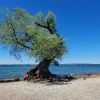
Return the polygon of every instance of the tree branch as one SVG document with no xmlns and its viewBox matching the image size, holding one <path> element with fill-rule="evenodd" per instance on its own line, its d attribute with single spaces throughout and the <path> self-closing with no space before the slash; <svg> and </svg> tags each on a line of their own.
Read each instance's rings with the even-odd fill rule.
<svg viewBox="0 0 100 100">
<path fill-rule="evenodd" d="M 13 29 L 13 34 L 16 40 L 16 44 L 17 43 L 26 48 L 31 50 L 33 49 L 28 46 L 20 42 L 16 36 L 16 32 L 12 24 L 13 23 L 9 23 L 11 24 L 12 31 Z M 28 38 L 28 40 L 29 40 L 29 39 Z"/>
<path fill-rule="evenodd" d="M 47 26 L 45 26 L 36 22 L 35 23 L 35 24 L 46 29 L 52 34 L 54 34 L 54 33 L 50 28 L 49 23 L 47 21 Z"/>
</svg>

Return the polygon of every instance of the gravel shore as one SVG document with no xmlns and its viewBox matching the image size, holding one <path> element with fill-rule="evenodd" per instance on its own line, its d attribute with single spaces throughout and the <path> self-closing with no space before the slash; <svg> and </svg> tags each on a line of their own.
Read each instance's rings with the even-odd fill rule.
<svg viewBox="0 0 100 100">
<path fill-rule="evenodd" d="M 96 78 L 79 79 L 63 84 L 46 84 L 38 83 L 34 83 L 23 81 L 16 82 L 4 83 L 0 83 L 0 100 L 100 100 L 100 77 L 98 77 Z"/>
</svg>

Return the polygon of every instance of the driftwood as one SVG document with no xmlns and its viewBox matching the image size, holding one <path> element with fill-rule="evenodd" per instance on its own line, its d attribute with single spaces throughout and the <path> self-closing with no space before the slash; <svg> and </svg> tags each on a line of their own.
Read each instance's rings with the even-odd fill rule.
<svg viewBox="0 0 100 100">
<path fill-rule="evenodd" d="M 0 83 L 4 83 L 11 82 L 16 82 L 21 80 L 19 79 L 8 79 L 4 80 L 0 80 Z"/>
</svg>

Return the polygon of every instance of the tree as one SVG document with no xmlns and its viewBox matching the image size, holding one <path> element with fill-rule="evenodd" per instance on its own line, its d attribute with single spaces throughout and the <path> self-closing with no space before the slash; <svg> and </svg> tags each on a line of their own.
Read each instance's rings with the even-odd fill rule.
<svg viewBox="0 0 100 100">
<path fill-rule="evenodd" d="M 30 15 L 26 10 L 18 8 L 14 8 L 11 14 L 7 10 L 3 10 L 3 15 L 5 16 L 1 19 L 0 28 L 0 43 L 3 47 L 4 46 L 8 47 L 10 54 L 16 57 L 16 58 L 20 58 L 23 53 L 29 56 L 30 57 L 35 57 L 40 63 L 34 68 L 27 72 L 27 75 L 30 77 L 39 77 L 48 78 L 52 76 L 52 74 L 49 70 L 48 68 L 51 62 L 55 62 L 55 60 L 59 59 L 63 54 L 65 50 L 64 41 L 64 40 L 57 31 L 56 27 L 55 18 L 54 14 L 52 12 L 48 12 L 47 16 L 41 13 L 39 13 L 34 16 Z"/>
</svg>

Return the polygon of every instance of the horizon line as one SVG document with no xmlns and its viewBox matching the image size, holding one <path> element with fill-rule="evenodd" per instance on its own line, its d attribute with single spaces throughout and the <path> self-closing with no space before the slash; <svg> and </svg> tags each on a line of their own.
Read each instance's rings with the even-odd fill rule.
<svg viewBox="0 0 100 100">
<path fill-rule="evenodd" d="M 26 64 L 21 64 L 17 63 L 19 64 L 13 63 L 15 64 L 11 63 L 13 64 L 0 64 L 1 65 L 37 65 L 39 63 L 32 63 L 34 64 L 30 63 L 32 64 L 24 63 Z M 100 63 L 58 63 L 61 64 L 71 64 L 69 65 L 76 64 L 95 64 L 100 65 Z"/>
</svg>

